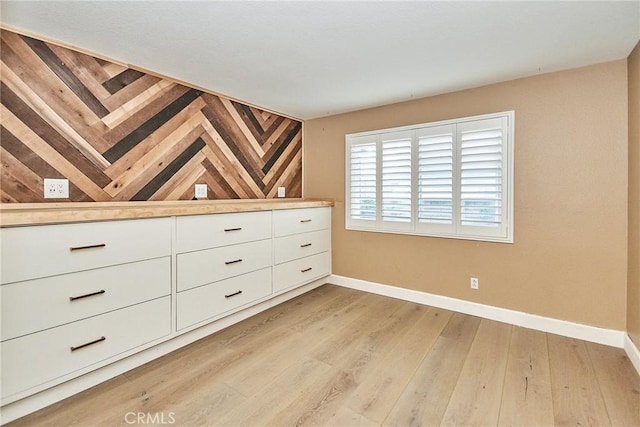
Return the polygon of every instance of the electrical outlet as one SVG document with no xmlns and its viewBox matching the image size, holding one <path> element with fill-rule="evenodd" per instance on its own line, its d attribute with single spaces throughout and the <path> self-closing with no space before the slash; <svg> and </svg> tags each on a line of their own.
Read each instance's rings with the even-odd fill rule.
<svg viewBox="0 0 640 427">
<path fill-rule="evenodd" d="M 285 197 L 285 187 L 278 187 L 277 194 L 278 197 L 281 198 Z"/>
<path fill-rule="evenodd" d="M 207 184 L 195 184 L 195 196 L 197 199 L 206 198 L 208 197 L 208 191 Z"/>
<path fill-rule="evenodd" d="M 470 278 L 470 287 L 473 289 L 479 289 L 479 279 L 477 278 L 472 278 L 474 277 Z"/>
<path fill-rule="evenodd" d="M 44 178 L 44 198 L 69 198 L 69 184 L 68 179 L 58 179 Z"/>
</svg>

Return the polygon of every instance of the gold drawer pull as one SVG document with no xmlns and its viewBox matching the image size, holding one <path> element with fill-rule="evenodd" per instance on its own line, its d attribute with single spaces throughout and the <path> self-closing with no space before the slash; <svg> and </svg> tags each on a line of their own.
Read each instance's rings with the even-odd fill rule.
<svg viewBox="0 0 640 427">
<path fill-rule="evenodd" d="M 238 259 L 236 260 L 231 261 L 227 261 L 226 260 L 225 265 L 228 265 L 238 263 L 243 261 L 242 259 Z"/>
<path fill-rule="evenodd" d="M 312 269 L 312 267 L 307 268 L 300 271 L 303 273 L 313 270 Z"/>
<path fill-rule="evenodd" d="M 229 298 L 237 295 L 242 294 L 242 290 L 240 290 L 236 292 L 228 295 L 225 295 L 225 298 Z"/>
<path fill-rule="evenodd" d="M 102 336 L 101 337 L 93 341 L 77 346 L 71 346 L 70 349 L 72 352 L 89 346 L 106 340 L 106 337 Z"/>
<path fill-rule="evenodd" d="M 70 251 L 76 251 L 88 249 L 99 248 L 106 247 L 106 244 L 104 243 L 100 243 L 102 244 L 89 245 L 85 246 L 72 247 L 71 246 Z"/>
<path fill-rule="evenodd" d="M 308 244 L 303 244 L 299 246 L 302 248 L 312 246 L 312 243 L 306 243 Z"/>
<path fill-rule="evenodd" d="M 104 290 L 100 290 L 95 292 L 83 295 L 77 296 L 73 296 L 69 297 L 69 300 L 72 301 L 98 295 L 106 293 L 106 291 Z"/>
<path fill-rule="evenodd" d="M 304 219 L 299 221 L 302 223 L 307 223 L 312 221 L 312 219 Z"/>
<path fill-rule="evenodd" d="M 224 229 L 225 232 L 235 231 L 239 231 L 242 230 L 242 227 L 238 227 L 236 228 L 232 228 Z"/>
</svg>

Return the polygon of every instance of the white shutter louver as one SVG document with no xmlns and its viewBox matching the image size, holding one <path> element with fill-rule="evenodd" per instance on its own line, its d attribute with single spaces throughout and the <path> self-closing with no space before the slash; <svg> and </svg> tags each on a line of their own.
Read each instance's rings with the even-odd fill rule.
<svg viewBox="0 0 640 427">
<path fill-rule="evenodd" d="M 418 181 L 418 223 L 443 224 L 453 224 L 453 126 L 439 126 L 418 132 L 418 159 L 417 163 Z"/>
<path fill-rule="evenodd" d="M 353 144 L 351 148 L 350 179 L 350 215 L 352 219 L 376 221 L 377 192 L 376 175 L 376 141 L 369 142 Z"/>
<path fill-rule="evenodd" d="M 504 160 L 503 146 L 505 138 L 502 119 L 489 119 L 459 124 L 460 149 L 460 224 L 464 226 L 487 227 L 500 227 L 503 222 L 503 180 Z"/>
<path fill-rule="evenodd" d="M 382 156 L 381 175 L 382 173 L 382 210 L 381 215 L 383 221 L 403 222 L 410 223 L 411 219 L 412 208 L 411 201 L 412 197 L 411 192 L 411 145 L 412 141 L 411 134 L 387 134 L 383 135 L 381 144 Z"/>
<path fill-rule="evenodd" d="M 346 181 L 345 220 L 347 230 L 383 232 L 513 243 L 513 207 L 514 111 L 504 112 L 346 135 Z"/>
</svg>

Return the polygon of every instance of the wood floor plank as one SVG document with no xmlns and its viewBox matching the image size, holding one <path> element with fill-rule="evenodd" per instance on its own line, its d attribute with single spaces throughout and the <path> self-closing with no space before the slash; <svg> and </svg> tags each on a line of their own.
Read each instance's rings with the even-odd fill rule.
<svg viewBox="0 0 640 427">
<path fill-rule="evenodd" d="M 225 381 L 235 389 L 247 396 L 251 396 L 254 390 L 263 388 L 277 377 L 296 361 L 305 356 L 313 346 L 321 346 L 323 342 L 330 338 L 322 333 L 338 321 L 347 324 L 364 315 L 363 311 L 367 310 L 368 306 L 362 303 L 369 295 L 365 295 L 346 307 L 315 322 L 302 331 L 298 331 L 288 326 L 272 329 L 273 332 L 278 332 L 277 336 L 259 340 L 255 338 L 250 341 L 247 349 L 247 341 L 233 344 L 227 347 L 237 351 L 244 347 L 243 351 L 248 353 L 255 348 L 259 349 L 243 359 L 242 363 L 227 369 L 224 375 Z M 319 337 L 313 343 L 309 342 L 308 336 L 315 336 Z M 282 351 L 283 345 L 288 351 Z"/>
<path fill-rule="evenodd" d="M 214 339 L 203 339 L 142 366 L 124 374 L 125 378 L 134 384 L 138 391 L 138 395 L 145 396 L 143 404 L 151 399 L 162 400 L 162 396 L 166 395 L 190 382 L 205 380 L 217 372 L 225 369 L 235 363 L 245 355 L 241 352 L 234 352 L 223 347 Z M 181 375 L 174 375 L 179 371 Z"/>
<path fill-rule="evenodd" d="M 89 426 L 128 425 L 137 412 L 156 419 L 151 424 L 161 425 L 160 416 L 176 425 L 237 426 L 276 426 L 293 425 L 352 426 L 521 425 L 606 425 L 611 424 L 638 426 L 640 378 L 621 350 L 550 335 L 474 317 L 327 284 L 263 312 L 61 402 L 9 424 L 9 426 L 70 425 Z"/>
<path fill-rule="evenodd" d="M 174 413 L 175 424 L 183 426 L 211 426 L 216 425 L 220 415 L 231 411 L 246 401 L 246 398 L 234 389 L 223 383 L 214 383 L 212 387 L 205 389 L 200 389 L 180 394 L 178 399 L 164 411 L 165 414 Z"/>
<path fill-rule="evenodd" d="M 499 425 L 504 426 L 527 425 L 533 426 L 552 425 L 554 421 L 551 388 L 547 342 L 545 333 L 518 327 L 514 327 L 512 332 L 504 386 L 502 396 Z"/>
<path fill-rule="evenodd" d="M 215 425 L 222 426 L 235 426 L 233 427 L 268 425 L 267 419 L 276 414 L 287 413 L 286 409 L 290 402 L 303 395 L 311 392 L 314 388 L 315 383 L 327 375 L 331 367 L 315 359 L 305 357 L 292 365 L 269 386 L 260 390 L 242 404 L 220 417 Z"/>
<path fill-rule="evenodd" d="M 396 300 L 373 295 L 365 301 L 360 300 L 359 303 L 367 304 L 370 308 L 367 314 L 361 316 L 357 319 L 348 323 L 340 323 L 331 335 L 331 339 L 323 342 L 321 346 L 315 346 L 311 349 L 309 354 L 313 357 L 326 363 L 333 366 L 337 366 L 344 361 L 343 359 L 350 357 L 349 351 L 358 351 L 364 347 L 364 343 L 368 341 L 368 337 L 382 324 L 389 321 L 403 305 Z M 382 315 L 372 317 L 371 313 L 385 313 Z M 300 330 L 305 330 L 308 328 L 304 327 Z"/>
<path fill-rule="evenodd" d="M 228 346 L 232 344 L 236 346 L 242 343 L 250 342 L 263 334 L 265 330 L 275 329 L 281 327 L 288 327 L 299 330 L 301 324 L 309 325 L 331 316 L 338 311 L 363 298 L 367 294 L 336 286 L 328 285 L 310 292 L 301 297 L 290 300 L 285 303 L 256 315 L 239 323 L 232 328 L 225 329 L 217 333 L 216 338 L 223 345 Z"/>
<path fill-rule="evenodd" d="M 640 378 L 623 349 L 616 349 L 593 343 L 586 343 L 587 349 L 594 368 L 612 426 L 640 426 Z"/>
<path fill-rule="evenodd" d="M 445 329 L 421 364 L 396 403 L 383 425 L 388 426 L 422 426 L 439 425 L 443 417 L 472 343 L 480 324 L 480 318 L 454 313 Z"/>
<path fill-rule="evenodd" d="M 135 401 L 137 390 L 122 376 L 118 376 L 70 398 L 54 404 L 27 417 L 8 423 L 13 427 L 49 426 L 53 427 L 74 425 L 79 426 L 103 426 L 124 424 L 124 416 L 132 409 L 131 402 Z M 82 401 L 81 405 L 70 405 L 68 401 Z M 105 402 L 109 402 L 108 410 L 105 410 Z"/>
<path fill-rule="evenodd" d="M 345 401 L 357 386 L 358 378 L 362 377 L 372 358 L 372 354 L 361 350 L 352 349 L 344 359 L 342 366 L 332 366 L 328 373 L 314 380 L 314 382 L 302 387 L 302 392 L 284 408 L 271 417 L 264 420 L 266 425 L 282 426 L 289 425 L 325 426 L 337 411 L 343 406 Z"/>
<path fill-rule="evenodd" d="M 337 412 L 329 419 L 326 424 L 328 426 L 371 427 L 376 427 L 380 425 L 379 423 L 372 421 L 368 419 L 364 416 L 344 406 L 339 408 Z"/>
<path fill-rule="evenodd" d="M 512 326 L 483 318 L 479 327 L 461 373 L 442 421 L 442 425 L 466 425 L 473 426 L 496 425 L 499 417 L 500 403 L 507 361 L 510 337 Z"/>
<path fill-rule="evenodd" d="M 389 302 L 393 308 L 390 315 L 381 316 L 382 322 L 371 318 L 371 313 L 383 313 L 379 307 L 369 311 L 359 319 L 369 326 L 368 331 L 363 331 L 361 340 L 352 340 L 347 327 L 341 330 L 346 333 L 345 343 L 337 330 L 333 340 L 344 344 L 338 348 L 329 345 L 336 357 L 322 362 L 333 364 L 331 373 L 316 384 L 313 389 L 301 395 L 287 406 L 285 410 L 277 414 L 271 419 L 267 421 L 267 425 L 325 425 L 353 394 L 358 385 L 368 376 L 380 370 L 380 362 L 390 346 L 394 346 L 389 338 L 399 331 L 399 325 L 410 324 L 422 314 L 423 310 L 418 311 L 414 304 L 404 304 L 399 301 L 374 296 L 374 302 Z M 312 351 L 312 354 L 328 354 L 323 351 Z M 340 322 L 349 325 L 354 323 Z"/>
<path fill-rule="evenodd" d="M 426 355 L 430 350 L 451 318 L 453 313 L 445 310 L 429 307 L 423 307 L 422 314 L 414 323 L 411 319 L 407 319 L 410 325 L 405 333 L 399 332 L 390 338 L 385 340 L 389 343 L 386 353 L 378 362 L 378 367 L 372 368 L 378 373 L 365 376 L 348 401 L 347 405 L 357 413 L 368 419 L 381 424 L 385 419 Z"/>
<path fill-rule="evenodd" d="M 606 426 L 611 425 L 596 376 L 584 342 L 574 339 L 548 334 L 547 339 L 548 343 L 554 414 L 554 424 L 559 425 Z"/>
</svg>

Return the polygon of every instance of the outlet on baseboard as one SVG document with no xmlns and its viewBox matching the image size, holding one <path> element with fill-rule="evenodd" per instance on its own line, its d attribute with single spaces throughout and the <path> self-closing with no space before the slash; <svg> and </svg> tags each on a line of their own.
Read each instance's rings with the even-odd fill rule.
<svg viewBox="0 0 640 427">
<path fill-rule="evenodd" d="M 470 277 L 470 287 L 473 289 L 479 289 L 479 279 L 477 278 L 472 277 L 471 279 Z"/>
<path fill-rule="evenodd" d="M 69 184 L 68 179 L 58 179 L 44 178 L 44 198 L 69 198 Z"/>
</svg>

